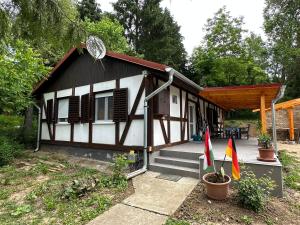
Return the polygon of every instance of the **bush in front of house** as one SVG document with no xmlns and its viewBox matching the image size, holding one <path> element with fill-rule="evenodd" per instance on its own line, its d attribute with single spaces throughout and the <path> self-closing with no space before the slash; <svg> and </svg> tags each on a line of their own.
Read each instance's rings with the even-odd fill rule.
<svg viewBox="0 0 300 225">
<path fill-rule="evenodd" d="M 4 114 L 0 115 L 0 137 L 2 137 L 4 136 L 14 140 L 17 140 L 20 135 L 21 127 L 23 123 L 23 118 L 19 116 L 13 115 L 2 115 Z"/>
<path fill-rule="evenodd" d="M 248 209 L 252 210 L 256 212 L 259 212 L 264 209 L 265 205 L 268 200 L 270 196 L 270 192 L 274 189 L 275 185 L 273 180 L 267 176 L 266 175 L 260 178 L 257 178 L 255 174 L 251 171 L 247 171 L 242 173 L 241 179 L 237 184 L 237 199 L 241 206 Z"/>
<path fill-rule="evenodd" d="M 3 166 L 9 164 L 15 157 L 19 156 L 21 152 L 22 146 L 16 142 L 16 141 L 5 136 L 0 136 L 0 166 Z"/>
</svg>

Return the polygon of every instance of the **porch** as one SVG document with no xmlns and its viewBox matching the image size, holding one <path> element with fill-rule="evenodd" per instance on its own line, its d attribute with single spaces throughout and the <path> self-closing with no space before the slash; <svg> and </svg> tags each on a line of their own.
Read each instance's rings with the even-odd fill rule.
<svg viewBox="0 0 300 225">
<path fill-rule="evenodd" d="M 189 142 L 184 144 L 163 148 L 159 152 L 155 152 L 150 155 L 150 170 L 157 172 L 182 176 L 194 177 L 198 179 L 202 177 L 203 171 L 203 164 L 204 142 Z M 263 162 L 257 160 L 258 153 L 257 140 L 251 137 L 249 140 L 241 139 L 236 141 L 236 146 L 241 169 L 242 170 L 251 170 L 258 176 L 262 176 L 266 174 L 274 180 L 277 186 L 273 193 L 275 196 L 282 196 L 282 179 L 281 164 L 278 159 L 274 162 Z M 228 139 L 213 139 L 212 143 L 215 160 L 215 164 L 216 168 L 220 168 L 224 158 L 225 151 Z M 231 159 L 226 158 L 224 165 L 224 168 L 227 174 L 231 174 Z M 198 162 L 200 157 L 200 163 Z"/>
</svg>

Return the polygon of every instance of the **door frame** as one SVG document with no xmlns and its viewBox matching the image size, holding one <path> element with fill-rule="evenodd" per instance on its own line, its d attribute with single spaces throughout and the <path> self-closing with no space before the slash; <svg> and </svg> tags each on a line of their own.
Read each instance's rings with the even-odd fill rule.
<svg viewBox="0 0 300 225">
<path fill-rule="evenodd" d="M 188 111 L 189 115 L 188 120 L 189 131 L 189 135 L 188 139 L 190 140 L 192 139 L 192 135 L 195 135 L 197 132 L 196 123 L 197 119 L 196 110 L 196 104 L 193 102 L 189 101 L 188 104 Z M 191 110 L 192 108 L 193 112 L 191 114 Z M 192 117 L 193 121 L 191 123 L 191 119 Z M 193 128 L 192 130 L 191 128 L 191 124 Z"/>
</svg>

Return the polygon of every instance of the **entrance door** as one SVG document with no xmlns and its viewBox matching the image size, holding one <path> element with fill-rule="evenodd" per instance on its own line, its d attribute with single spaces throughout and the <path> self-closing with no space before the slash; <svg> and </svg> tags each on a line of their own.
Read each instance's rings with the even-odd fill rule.
<svg viewBox="0 0 300 225">
<path fill-rule="evenodd" d="M 195 104 L 193 103 L 189 103 L 189 128 L 190 140 L 196 133 L 196 111 Z"/>
</svg>

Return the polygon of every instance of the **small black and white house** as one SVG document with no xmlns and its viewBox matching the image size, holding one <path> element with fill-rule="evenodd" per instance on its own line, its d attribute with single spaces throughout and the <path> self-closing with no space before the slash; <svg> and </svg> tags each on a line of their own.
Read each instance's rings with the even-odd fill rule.
<svg viewBox="0 0 300 225">
<path fill-rule="evenodd" d="M 57 64 L 46 79 L 39 83 L 32 93 L 42 110 L 40 125 L 40 138 L 41 148 L 58 148 L 73 152 L 79 155 L 83 155 L 110 160 L 114 152 L 127 152 L 131 150 L 142 153 L 144 146 L 144 107 L 145 97 L 152 93 L 164 84 L 166 88 L 148 101 L 147 116 L 147 150 L 150 155 L 168 146 L 178 145 L 190 141 L 194 135 L 199 135 L 206 125 L 214 127 L 223 120 L 223 110 L 213 103 L 201 98 L 199 94 L 202 88 L 178 72 L 165 65 L 122 54 L 111 52 L 107 52 L 105 57 L 101 61 L 93 59 L 84 47 L 80 52 L 77 48 L 72 48 Z"/>
</svg>

